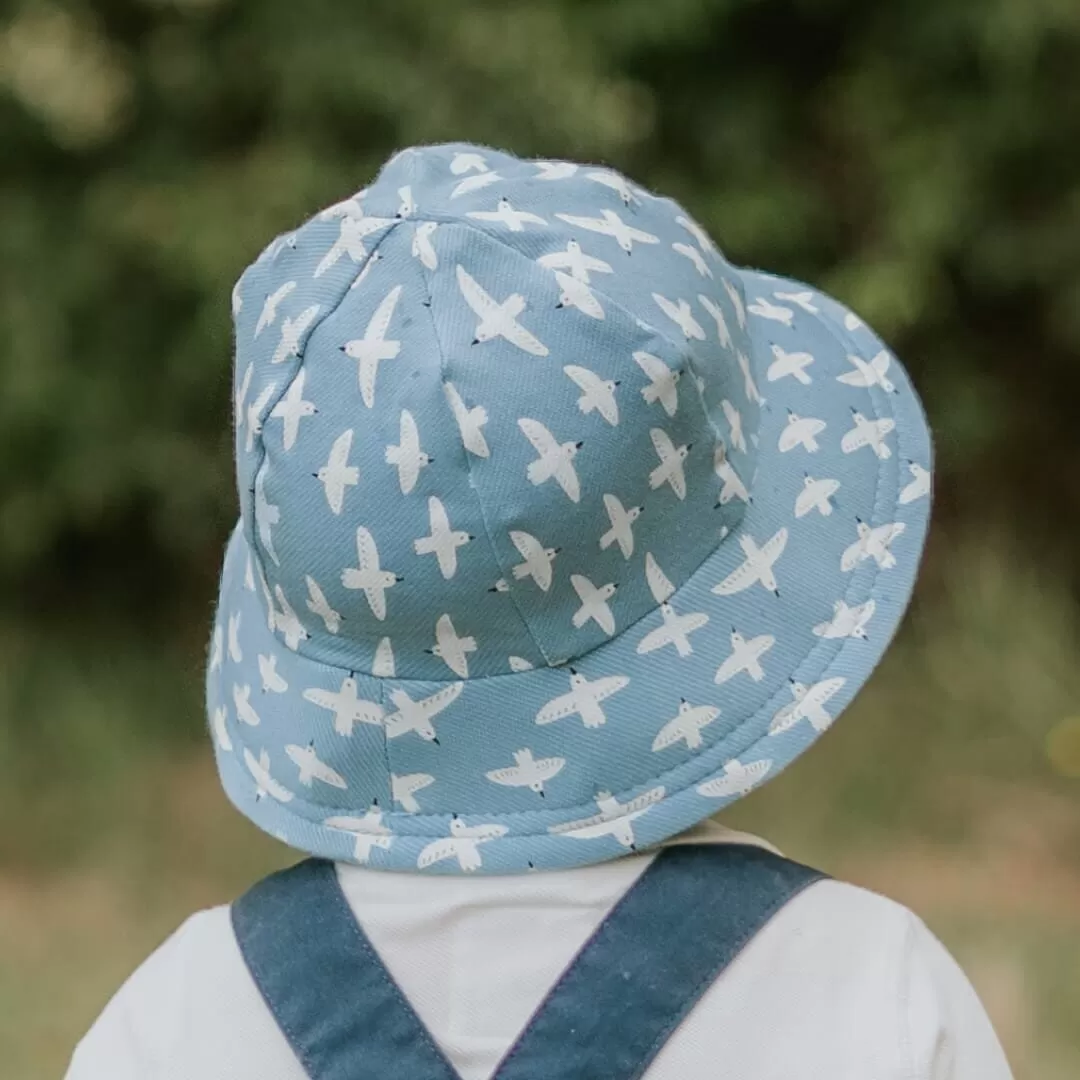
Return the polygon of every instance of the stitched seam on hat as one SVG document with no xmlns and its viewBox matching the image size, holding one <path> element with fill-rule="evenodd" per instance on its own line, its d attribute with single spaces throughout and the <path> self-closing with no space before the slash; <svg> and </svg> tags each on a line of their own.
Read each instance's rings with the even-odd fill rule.
<svg viewBox="0 0 1080 1080">
<path fill-rule="evenodd" d="M 465 464 L 468 485 L 474 496 L 479 510 L 480 519 L 493 561 L 507 582 L 507 594 L 532 643 L 543 658 L 548 667 L 552 666 L 551 659 L 534 633 L 518 602 L 514 592 L 513 576 L 503 564 L 496 548 L 483 501 L 474 480 L 470 454 L 462 441 L 458 440 L 461 444 L 461 452 Z M 447 352 L 439 332 L 437 321 L 430 305 L 432 300 L 427 281 L 421 275 L 423 286 L 428 302 L 427 308 L 439 354 L 441 384 L 443 388 L 445 401 L 445 389 L 448 382 L 447 373 Z"/>
<path fill-rule="evenodd" d="M 511 252 L 517 257 L 533 265 L 537 264 L 503 237 L 484 227 L 458 217 L 429 214 L 427 220 L 438 221 L 444 224 L 456 224 L 472 230 Z M 697 374 L 695 353 L 689 340 L 676 340 L 660 330 L 653 323 L 643 320 L 656 338 L 661 340 L 681 356 L 686 358 L 691 375 Z M 626 306 L 606 292 L 590 283 L 589 290 L 631 321 L 639 320 Z M 706 421 L 717 440 L 726 444 L 721 430 L 713 421 L 699 390 L 697 397 Z M 740 268 L 732 267 L 737 275 Z M 552 270 L 552 280 L 557 283 Z M 410 220 L 417 220 L 419 216 Z"/>
<path fill-rule="evenodd" d="M 538 814 L 572 818 L 572 816 L 594 808 L 594 800 L 568 806 L 554 807 L 542 811 L 530 810 L 507 812 L 465 812 L 468 817 L 484 817 L 502 822 L 522 820 L 534 820 Z M 775 710 L 779 703 L 787 704 L 783 697 L 789 692 L 787 686 L 782 686 L 752 714 L 743 720 L 739 728 L 756 728 L 760 718 Z M 666 786 L 667 778 L 693 762 L 683 762 L 615 794 L 615 798 L 621 801 L 647 784 Z M 855 639 L 846 638 L 839 641 L 832 649 L 832 653 L 814 677 L 822 675 L 839 660 L 841 656 L 857 644 Z M 294 798 L 289 805 L 310 807 L 313 814 L 321 818 L 338 811 L 348 811 L 350 807 L 328 807 L 308 801 L 295 792 Z M 883 414 L 895 417 L 893 410 L 887 407 L 883 410 L 879 410 L 877 398 L 881 398 L 884 405 L 888 406 L 889 395 L 873 387 L 868 387 L 867 392 L 874 419 L 880 419 Z M 435 822 L 444 823 L 455 814 L 452 810 L 435 813 L 399 814 L 392 812 L 387 816 L 413 821 L 431 820 Z M 829 646 L 829 639 L 822 638 L 817 641 L 797 664 L 791 674 L 792 678 L 812 658 L 826 651 Z M 748 750 L 757 746 L 769 737 L 767 732 L 752 735 L 733 752 L 727 755 L 728 760 L 738 759 Z M 875 516 L 881 496 L 888 459 L 879 459 L 873 500 Z M 547 837 L 550 829 L 546 825 L 541 829 L 529 832 L 517 831 L 504 838 L 496 838 L 489 842 L 494 846 L 505 840 L 510 841 L 531 837 Z M 874 592 L 883 571 L 878 564 L 865 590 L 868 595 Z M 395 837 L 403 839 L 418 839 L 438 834 L 408 833 L 393 833 Z M 713 744 L 694 760 L 698 761 L 717 750 L 722 743 Z M 691 781 L 680 786 L 676 794 L 680 794 L 693 788 L 700 781 Z M 843 597 L 846 603 L 851 597 L 855 586 L 855 574 Z M 828 326 L 829 331 L 846 343 L 851 340 L 846 334 L 842 337 L 835 326 Z M 899 484 L 897 482 L 890 510 L 895 511 L 899 494 Z M 522 673 L 510 673 L 506 675 L 490 676 L 486 678 L 510 678 Z M 306 818 L 302 815 L 296 815 L 314 824 L 318 824 L 317 817 Z M 711 768 L 701 775 L 706 776 L 716 769 Z M 411 680 L 417 682 L 426 682 L 430 685 L 432 680 Z M 293 813 L 287 808 L 283 808 L 285 814 Z M 694 574 L 701 572 L 704 564 Z M 396 680 L 403 683 L 410 680 Z M 728 803 L 722 803 L 717 810 Z M 913 387 L 910 392 L 914 398 Z M 882 649 L 887 648 L 887 641 Z M 602 648 L 607 642 L 597 647 Z"/>
<path fill-rule="evenodd" d="M 337 299 L 308 331 L 302 351 L 297 357 L 296 367 L 285 381 L 282 391 L 274 397 L 261 418 L 262 426 L 258 442 L 258 462 L 252 472 L 254 489 L 258 487 L 258 479 L 267 462 L 265 425 L 277 405 L 288 393 L 303 369 L 308 346 L 314 334 L 340 307 L 359 278 L 370 264 L 378 249 L 402 222 L 397 219 L 371 247 L 365 259 Z M 252 505 L 250 534 L 246 528 L 244 533 L 256 565 L 264 580 L 269 584 L 261 548 L 257 540 L 258 529 Z M 267 596 L 270 607 L 270 616 L 274 615 L 273 593 Z M 298 647 L 294 652 L 306 659 L 311 659 Z M 279 581 L 276 587 L 280 588 L 284 596 L 284 588 Z M 276 634 L 276 629 L 272 628 L 272 633 Z"/>
</svg>

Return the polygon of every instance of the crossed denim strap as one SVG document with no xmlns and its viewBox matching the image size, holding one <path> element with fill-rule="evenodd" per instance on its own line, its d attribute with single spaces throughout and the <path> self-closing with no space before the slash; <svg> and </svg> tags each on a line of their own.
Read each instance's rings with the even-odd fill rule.
<svg viewBox="0 0 1080 1080">
<path fill-rule="evenodd" d="M 706 990 L 777 911 L 804 888 L 825 875 L 753 845 L 676 845 L 663 850 L 604 920 L 550 992 L 498 1068 L 492 1080 L 636 1080 Z M 340 889 L 332 863 L 311 859 L 261 881 L 232 906 L 232 922 L 243 957 L 264 999 L 311 1080 L 459 1080 L 456 1073 L 394 981 L 356 921 Z"/>
</svg>

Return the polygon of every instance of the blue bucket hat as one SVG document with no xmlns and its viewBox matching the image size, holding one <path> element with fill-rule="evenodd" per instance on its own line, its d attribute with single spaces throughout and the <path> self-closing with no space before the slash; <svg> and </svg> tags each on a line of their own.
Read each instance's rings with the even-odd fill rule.
<svg viewBox="0 0 1080 1080">
<path fill-rule="evenodd" d="M 233 803 L 263 829 L 307 853 L 398 870 L 511 872 L 597 862 L 657 843 L 693 825 L 776 774 L 823 733 L 868 677 L 897 627 L 912 590 L 928 520 L 931 445 L 920 403 L 902 367 L 856 314 L 807 285 L 729 264 L 703 230 L 676 202 L 650 194 L 609 169 L 558 161 L 526 161 L 484 147 L 449 145 L 404 150 L 390 160 L 371 186 L 274 241 L 241 277 L 232 295 L 236 332 L 236 465 L 242 512 L 226 554 L 208 672 L 208 708 L 221 778 Z"/>
</svg>

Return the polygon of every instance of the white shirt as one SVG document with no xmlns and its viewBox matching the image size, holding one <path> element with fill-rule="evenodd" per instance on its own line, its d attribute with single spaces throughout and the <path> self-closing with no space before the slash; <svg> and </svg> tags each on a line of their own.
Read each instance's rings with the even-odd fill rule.
<svg viewBox="0 0 1080 1080">
<path fill-rule="evenodd" d="M 849 884 L 826 880 L 810 886 L 780 910 L 704 995 L 648 1068 L 644 1080 L 1012 1080 L 1009 1067 L 980 1001 L 955 961 L 915 914 L 888 899 Z M 540 1001 L 610 909 L 650 863 L 652 855 L 636 855 L 607 863 L 561 871 L 513 876 L 433 877 L 338 865 L 339 881 L 353 912 L 394 978 L 463 1080 L 487 1080 Z M 66 1080 L 308 1080 L 248 974 L 232 931 L 227 906 L 193 915 L 129 978 L 76 1049 Z M 765 842 L 710 824 L 677 840 Z"/>
</svg>

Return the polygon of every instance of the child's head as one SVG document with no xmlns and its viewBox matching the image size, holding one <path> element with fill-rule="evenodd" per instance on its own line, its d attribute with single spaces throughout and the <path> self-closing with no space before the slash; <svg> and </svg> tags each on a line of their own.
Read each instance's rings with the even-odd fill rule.
<svg viewBox="0 0 1080 1080">
<path fill-rule="evenodd" d="M 223 782 L 235 804 L 266 830 L 307 852 L 397 869 L 516 871 L 600 861 L 680 832 L 780 770 L 821 733 L 869 675 L 901 617 L 914 580 L 928 513 L 929 437 L 907 376 L 862 321 L 816 289 L 729 264 L 687 212 L 602 167 L 522 160 L 484 148 L 454 145 L 411 149 L 394 156 L 371 186 L 271 243 L 236 285 L 236 457 L 242 516 L 227 552 L 208 678 L 208 703 Z"/>
</svg>

